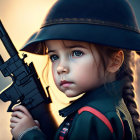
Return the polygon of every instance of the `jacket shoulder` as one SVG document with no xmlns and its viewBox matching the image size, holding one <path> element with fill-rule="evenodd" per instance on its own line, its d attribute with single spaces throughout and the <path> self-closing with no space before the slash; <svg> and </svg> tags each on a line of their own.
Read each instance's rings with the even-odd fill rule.
<svg viewBox="0 0 140 140">
<path fill-rule="evenodd" d="M 74 140 L 77 139 L 81 139 L 85 140 L 89 138 L 90 139 L 95 139 L 100 140 L 105 139 L 103 138 L 110 139 L 115 140 L 115 139 L 119 140 L 123 139 L 123 127 L 121 122 L 120 119 L 116 113 L 117 112 L 107 112 L 106 114 L 102 113 L 98 110 L 92 107 L 89 107 L 87 111 L 85 108 L 80 108 L 82 109 L 78 111 L 78 113 L 73 121 L 73 123 L 69 134 L 70 138 Z M 83 109 L 85 110 L 82 110 Z"/>
</svg>

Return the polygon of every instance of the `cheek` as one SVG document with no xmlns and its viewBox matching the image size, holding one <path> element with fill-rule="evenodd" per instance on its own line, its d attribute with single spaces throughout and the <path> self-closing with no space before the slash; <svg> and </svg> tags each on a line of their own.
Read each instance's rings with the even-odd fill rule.
<svg viewBox="0 0 140 140">
<path fill-rule="evenodd" d="M 84 65 L 83 64 L 79 65 L 75 67 L 73 73 L 74 71 L 74 76 L 75 76 L 80 79 L 80 78 L 85 79 L 86 78 L 88 74 L 87 73 L 91 71 L 91 67 L 87 66 L 89 65 Z M 93 70 L 93 69 L 92 68 L 92 70 Z"/>
<path fill-rule="evenodd" d="M 73 66 L 75 68 L 73 69 L 76 75 L 79 76 L 81 76 L 77 78 L 81 78 L 80 77 L 83 79 L 86 79 L 84 78 L 91 76 L 89 75 L 95 71 L 93 70 L 98 68 L 95 66 L 95 62 L 92 56 L 90 55 L 84 57 L 81 59 L 79 59 L 78 63 Z"/>
<path fill-rule="evenodd" d="M 86 60 L 85 57 L 80 64 L 79 62 L 77 66 L 76 64 L 73 70 L 73 76 L 75 77 L 73 77 L 78 85 L 79 87 L 80 88 L 84 90 L 91 89 L 91 88 L 95 88 L 101 85 L 103 81 L 103 77 L 102 74 L 103 72 L 101 67 L 100 66 L 100 62 L 96 61 L 95 63 L 95 59 L 94 61 L 93 57 L 90 57 L 89 59 L 89 56 Z"/>
<path fill-rule="evenodd" d="M 78 81 L 82 84 L 86 84 L 87 82 L 87 84 L 91 83 L 96 80 L 97 80 L 98 74 L 98 72 L 97 68 L 93 63 L 89 62 L 88 63 L 84 63 L 80 65 L 77 66 L 74 70 L 74 75 Z"/>
</svg>

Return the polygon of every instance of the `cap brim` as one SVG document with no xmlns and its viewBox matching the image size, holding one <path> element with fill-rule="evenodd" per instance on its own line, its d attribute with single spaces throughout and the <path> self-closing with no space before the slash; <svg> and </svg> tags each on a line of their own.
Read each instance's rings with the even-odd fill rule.
<svg viewBox="0 0 140 140">
<path fill-rule="evenodd" d="M 55 25 L 47 26 L 43 28 L 42 27 L 39 31 L 32 35 L 21 50 L 24 51 L 26 51 L 32 53 L 40 54 L 44 54 L 43 46 L 41 44 L 42 41 L 49 40 L 69 40 L 82 41 L 99 44 L 103 45 L 110 46 L 117 48 L 127 49 L 131 50 L 140 51 L 140 33 L 135 32 L 130 30 L 114 27 L 109 26 L 84 24 L 57 24 Z"/>
</svg>

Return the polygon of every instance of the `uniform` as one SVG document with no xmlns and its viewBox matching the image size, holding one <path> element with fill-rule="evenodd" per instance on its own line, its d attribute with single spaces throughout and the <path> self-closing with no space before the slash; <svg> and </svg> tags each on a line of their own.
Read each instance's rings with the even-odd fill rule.
<svg viewBox="0 0 140 140">
<path fill-rule="evenodd" d="M 122 81 L 114 81 L 116 82 L 109 83 L 104 86 L 104 85 L 94 90 L 88 92 L 69 106 L 59 111 L 60 115 L 67 118 L 63 122 L 58 129 L 54 139 L 57 140 L 61 139 L 61 140 L 65 139 L 72 140 L 80 140 L 78 139 L 85 140 L 123 140 L 121 139 L 130 140 L 136 140 L 136 137 L 131 117 L 127 109 L 121 96 L 121 91 Z M 36 137 L 41 140 L 43 140 L 47 139 L 42 133 L 42 132 L 37 130 L 33 130 L 26 133 L 22 138 L 22 140 L 28 140 L 26 139 L 34 140 L 37 138 Z M 65 131 L 65 129 L 67 134 L 63 137 L 61 134 Z M 68 122 L 69 123 L 67 128 L 66 126 Z"/>
</svg>

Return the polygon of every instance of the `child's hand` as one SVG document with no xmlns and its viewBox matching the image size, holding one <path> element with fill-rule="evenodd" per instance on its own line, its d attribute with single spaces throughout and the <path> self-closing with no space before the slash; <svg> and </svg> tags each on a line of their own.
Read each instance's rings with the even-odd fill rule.
<svg viewBox="0 0 140 140">
<path fill-rule="evenodd" d="M 38 121 L 34 121 L 32 117 L 28 111 L 24 106 L 20 105 L 19 105 L 15 107 L 14 107 L 13 111 L 14 111 L 11 116 L 12 116 L 10 120 L 11 124 L 10 123 L 11 132 L 14 138 L 17 139 L 19 135 L 20 134 L 27 129 L 32 127 L 35 126 L 39 126 L 39 122 Z"/>
</svg>

